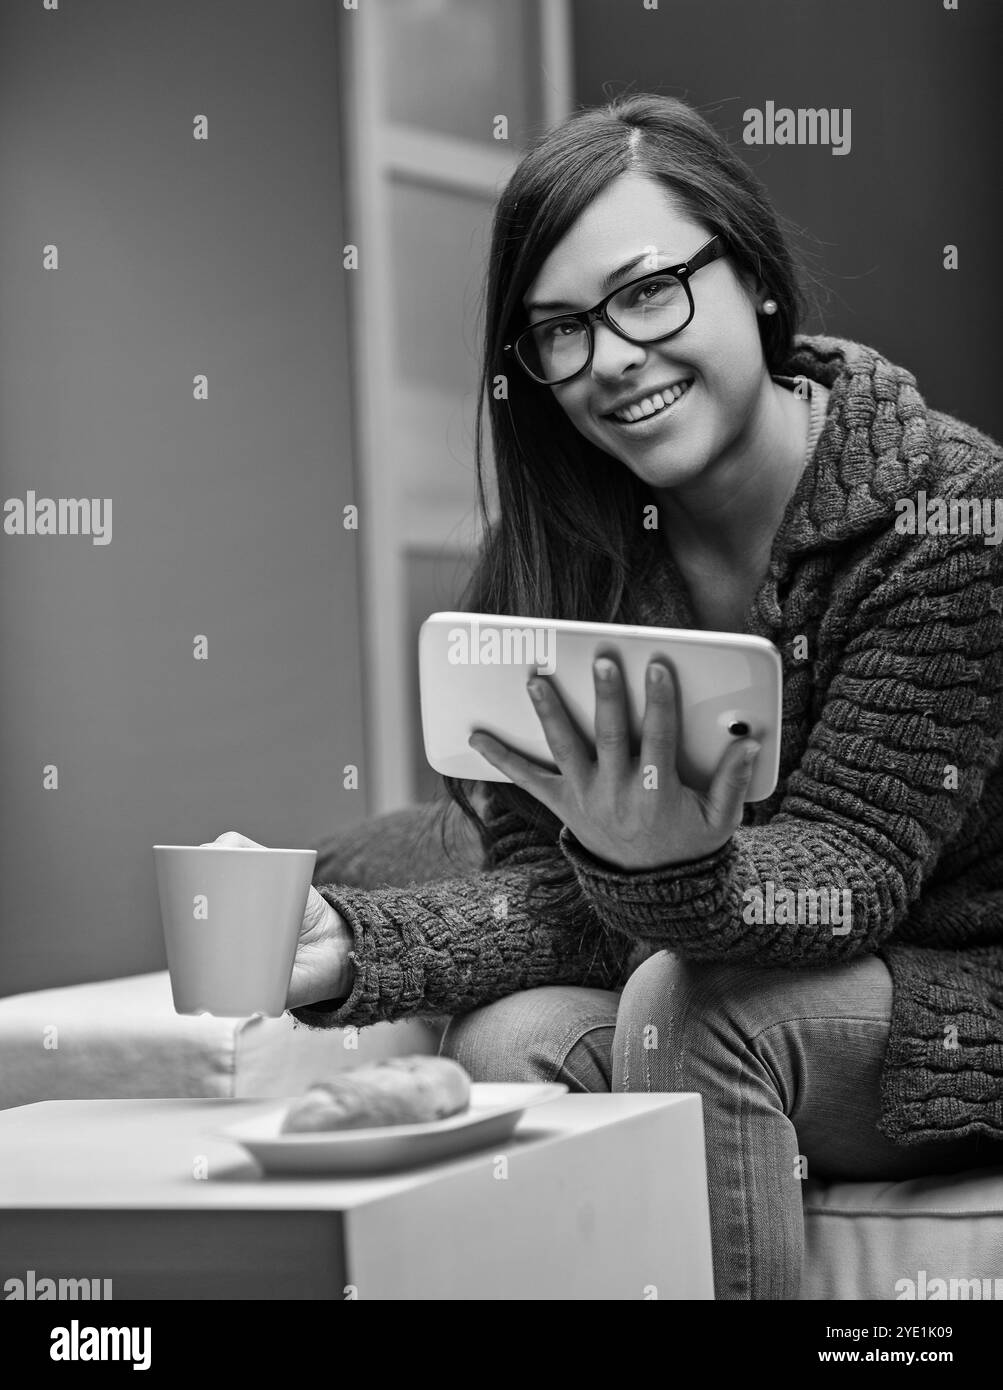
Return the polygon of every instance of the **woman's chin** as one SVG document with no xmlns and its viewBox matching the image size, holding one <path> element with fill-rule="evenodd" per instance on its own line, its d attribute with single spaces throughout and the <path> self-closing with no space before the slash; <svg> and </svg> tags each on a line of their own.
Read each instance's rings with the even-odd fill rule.
<svg viewBox="0 0 1003 1390">
<path fill-rule="evenodd" d="M 705 472 L 706 464 L 703 452 L 688 448 L 684 451 L 663 448 L 642 452 L 633 451 L 628 455 L 620 455 L 619 460 L 636 476 L 653 489 L 675 489 L 698 481 Z"/>
</svg>

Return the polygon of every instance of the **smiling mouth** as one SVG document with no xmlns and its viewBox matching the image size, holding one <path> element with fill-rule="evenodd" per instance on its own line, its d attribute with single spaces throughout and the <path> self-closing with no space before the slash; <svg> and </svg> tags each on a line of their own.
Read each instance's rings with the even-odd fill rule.
<svg viewBox="0 0 1003 1390">
<path fill-rule="evenodd" d="M 619 425 L 628 426 L 639 424 L 668 412 L 681 399 L 687 394 L 693 383 L 693 379 L 687 379 L 665 390 L 653 393 L 644 399 L 621 410 L 610 413 L 602 417 Z"/>
</svg>

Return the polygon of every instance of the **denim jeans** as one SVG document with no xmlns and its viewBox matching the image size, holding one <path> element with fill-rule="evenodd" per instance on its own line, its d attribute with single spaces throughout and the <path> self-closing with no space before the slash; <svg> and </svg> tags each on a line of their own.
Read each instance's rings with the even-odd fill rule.
<svg viewBox="0 0 1003 1390">
<path fill-rule="evenodd" d="M 691 964 L 664 950 L 640 964 L 620 993 L 572 986 L 543 987 L 514 994 L 449 1021 L 440 1051 L 465 1066 L 474 1081 L 564 1081 L 572 1091 L 682 1091 L 702 1094 L 716 1298 L 788 1300 L 798 1297 L 803 1249 L 802 1179 L 893 1180 L 1003 1163 L 1003 1143 L 976 1137 L 903 1147 L 892 1144 L 878 1132 L 880 1074 L 889 1031 L 892 988 L 887 966 L 873 955 L 828 969 L 789 970 L 740 964 Z M 671 1155 L 667 1155 L 667 1180 L 671 1180 Z"/>
</svg>

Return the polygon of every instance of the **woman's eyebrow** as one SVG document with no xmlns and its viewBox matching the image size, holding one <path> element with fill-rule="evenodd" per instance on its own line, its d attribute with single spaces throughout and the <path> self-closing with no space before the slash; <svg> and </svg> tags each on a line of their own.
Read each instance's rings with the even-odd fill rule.
<svg viewBox="0 0 1003 1390">
<path fill-rule="evenodd" d="M 619 279 L 637 266 L 643 261 L 650 258 L 664 259 L 660 253 L 654 252 L 648 247 L 634 258 L 608 273 L 602 280 L 600 288 L 600 298 L 611 290 Z M 533 301 L 525 305 L 526 312 L 547 311 L 558 311 L 571 307 L 567 302 L 541 301 Z"/>
</svg>

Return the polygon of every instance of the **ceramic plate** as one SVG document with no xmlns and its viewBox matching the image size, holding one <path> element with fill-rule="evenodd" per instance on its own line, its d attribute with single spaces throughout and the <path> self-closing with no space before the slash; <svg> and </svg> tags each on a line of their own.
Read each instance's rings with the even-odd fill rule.
<svg viewBox="0 0 1003 1390">
<path fill-rule="evenodd" d="M 291 1101 L 278 1102 L 274 1109 L 216 1132 L 221 1136 L 241 1144 L 268 1173 L 352 1174 L 356 1176 L 405 1168 L 454 1156 L 485 1145 L 500 1143 L 510 1137 L 524 1111 L 531 1107 L 551 1101 L 569 1090 L 564 1083 L 472 1083 L 470 1105 L 465 1112 L 434 1122 L 337 1131 L 280 1134 L 280 1125 Z"/>
</svg>

